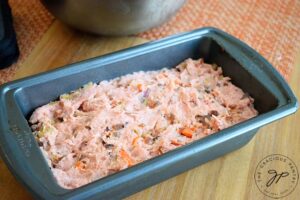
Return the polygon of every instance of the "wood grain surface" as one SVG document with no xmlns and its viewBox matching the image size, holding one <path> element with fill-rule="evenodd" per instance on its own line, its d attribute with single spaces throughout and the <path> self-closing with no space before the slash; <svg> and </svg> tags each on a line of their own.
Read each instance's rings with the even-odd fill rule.
<svg viewBox="0 0 300 200">
<path fill-rule="evenodd" d="M 281 154 L 287 156 L 292 159 L 300 171 L 300 111 L 293 115 L 261 128 L 256 136 L 246 145 L 238 150 L 167 180 L 133 195 L 126 200 L 157 199 L 171 200 L 175 199 L 202 200 L 215 199 L 219 200 L 246 199 L 270 199 L 259 191 L 255 183 L 254 176 L 255 169 L 261 159 L 271 154 Z M 55 21 L 27 59 L 18 70 L 15 76 L 15 79 L 24 77 L 53 69 L 63 65 L 75 62 L 146 42 L 145 40 L 133 37 L 122 37 L 114 38 L 95 36 L 82 33 L 73 30 Z M 0 200 L 13 199 L 32 199 L 32 197 L 21 184 L 17 182 L 5 165 L 0 159 Z M 300 99 L 300 55 L 298 59 L 290 84 L 299 99 Z M 281 199 L 299 199 L 300 193 L 299 183 L 295 190 L 288 196 Z"/>
</svg>

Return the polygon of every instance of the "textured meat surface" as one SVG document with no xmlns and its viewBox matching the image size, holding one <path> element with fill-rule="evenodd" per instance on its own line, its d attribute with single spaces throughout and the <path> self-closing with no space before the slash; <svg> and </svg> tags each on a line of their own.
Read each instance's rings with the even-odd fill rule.
<svg viewBox="0 0 300 200">
<path fill-rule="evenodd" d="M 90 83 L 77 90 L 70 93 L 61 95 L 58 100 L 38 108 L 33 113 L 29 121 L 39 145 L 57 181 L 62 187 L 71 189 L 76 188 L 166 152 L 219 131 L 220 130 L 253 117 L 259 113 L 254 109 L 252 98 L 230 82 L 230 78 L 223 76 L 221 68 L 217 66 L 204 63 L 202 59 L 196 60 L 189 59 L 172 69 L 163 69 L 158 71 L 138 72 L 107 81 L 103 81 L 98 84 Z"/>
</svg>

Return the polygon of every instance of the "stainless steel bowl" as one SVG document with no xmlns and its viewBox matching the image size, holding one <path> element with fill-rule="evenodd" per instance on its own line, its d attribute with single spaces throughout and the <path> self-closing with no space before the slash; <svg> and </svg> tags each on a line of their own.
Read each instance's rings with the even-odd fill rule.
<svg viewBox="0 0 300 200">
<path fill-rule="evenodd" d="M 161 24 L 170 18 L 184 4 L 185 0 L 74 0 L 41 0 L 43 3 L 52 14 L 65 23 L 78 29 L 98 34 L 111 35 L 126 35 L 138 33 Z"/>
</svg>

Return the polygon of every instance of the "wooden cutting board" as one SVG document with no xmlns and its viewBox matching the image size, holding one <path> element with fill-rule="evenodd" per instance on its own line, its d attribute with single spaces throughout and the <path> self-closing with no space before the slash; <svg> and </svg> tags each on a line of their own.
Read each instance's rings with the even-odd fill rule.
<svg viewBox="0 0 300 200">
<path fill-rule="evenodd" d="M 266 126 L 259 130 L 258 134 L 246 145 L 242 148 L 229 154 L 172 178 L 168 180 L 142 191 L 127 198 L 128 200 L 153 199 L 162 199 L 166 200 L 181 199 L 209 200 L 214 199 L 230 200 L 235 199 L 271 199 L 258 190 L 254 176 L 256 168 L 261 160 L 268 155 L 277 154 L 281 154 L 290 158 L 300 170 L 300 111 L 296 114 Z M 94 36 L 74 31 L 55 21 L 51 27 L 15 74 L 15 79 L 46 71 L 68 64 L 146 42 L 145 40 L 133 37 L 106 37 Z M 0 200 L 13 199 L 32 199 L 31 195 L 26 190 L 12 175 L 5 165 L 0 159 Z M 290 83 L 294 91 L 300 100 L 300 67 L 295 67 L 292 79 Z M 300 195 L 300 186 L 298 184 L 293 192 L 283 199 L 297 199 Z M 275 169 L 281 166 L 275 162 L 267 166 Z M 280 184 L 280 181 L 287 180 L 284 176 L 279 182 L 274 184 Z M 272 192 L 279 192 L 279 189 Z M 297 63 L 300 64 L 300 58 Z"/>
</svg>

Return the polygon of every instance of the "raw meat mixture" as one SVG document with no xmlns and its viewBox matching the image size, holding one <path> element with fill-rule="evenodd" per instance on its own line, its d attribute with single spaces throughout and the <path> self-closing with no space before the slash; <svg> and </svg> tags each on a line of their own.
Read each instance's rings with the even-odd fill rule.
<svg viewBox="0 0 300 200">
<path fill-rule="evenodd" d="M 202 59 L 196 60 L 188 59 L 175 68 L 171 69 L 163 69 L 158 71 L 138 72 L 107 81 L 103 81 L 98 84 L 90 83 L 75 91 L 60 96 L 59 100 L 40 107 L 34 111 L 29 121 L 42 151 L 56 179 L 61 186 L 68 189 L 76 188 L 154 157 L 199 139 L 240 122 L 256 116 L 258 112 L 254 109 L 252 98 L 230 82 L 230 78 L 223 76 L 221 68 L 217 66 L 204 63 Z"/>
</svg>

